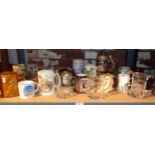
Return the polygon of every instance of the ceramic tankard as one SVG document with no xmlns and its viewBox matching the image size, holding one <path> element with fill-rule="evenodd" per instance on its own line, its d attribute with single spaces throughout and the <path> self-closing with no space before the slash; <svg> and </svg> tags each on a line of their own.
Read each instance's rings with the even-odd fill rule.
<svg viewBox="0 0 155 155">
<path fill-rule="evenodd" d="M 59 74 L 54 72 L 53 70 L 42 70 L 38 71 L 38 79 L 40 90 L 40 95 L 46 96 L 47 95 L 51 95 L 56 93 L 56 88 L 60 87 L 61 85 L 61 79 Z"/>
<path fill-rule="evenodd" d="M 131 79 L 129 74 L 121 73 L 122 74 L 118 74 L 118 91 L 122 93 L 127 92 L 129 88 L 130 83 L 130 79 Z"/>
</svg>

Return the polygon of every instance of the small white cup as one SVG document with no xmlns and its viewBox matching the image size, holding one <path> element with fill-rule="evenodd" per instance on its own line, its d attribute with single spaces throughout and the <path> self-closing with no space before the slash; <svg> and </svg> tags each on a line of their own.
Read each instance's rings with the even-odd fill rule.
<svg viewBox="0 0 155 155">
<path fill-rule="evenodd" d="M 39 90 L 39 86 L 38 83 L 30 80 L 24 80 L 26 81 L 22 81 L 18 82 L 19 94 L 20 98 L 25 99 L 33 98 L 34 97 L 36 92 Z"/>
</svg>

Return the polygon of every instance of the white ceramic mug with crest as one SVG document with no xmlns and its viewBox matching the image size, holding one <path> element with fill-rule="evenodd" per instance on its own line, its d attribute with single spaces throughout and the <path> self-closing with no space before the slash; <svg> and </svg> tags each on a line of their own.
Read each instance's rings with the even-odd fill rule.
<svg viewBox="0 0 155 155">
<path fill-rule="evenodd" d="M 39 90 L 39 86 L 38 83 L 30 80 L 26 80 L 18 82 L 19 94 L 20 98 L 25 99 L 33 98 L 34 97 L 36 92 Z"/>
<path fill-rule="evenodd" d="M 118 74 L 118 91 L 122 93 L 127 92 L 129 88 L 130 83 L 130 79 L 131 79 L 129 74 L 125 73 L 127 74 Z"/>
<path fill-rule="evenodd" d="M 59 74 L 54 72 L 53 70 L 41 70 L 39 71 L 38 72 L 38 79 L 40 90 L 40 95 L 45 96 L 52 95 L 56 93 L 56 88 L 60 87 L 61 85 L 61 79 Z"/>
</svg>

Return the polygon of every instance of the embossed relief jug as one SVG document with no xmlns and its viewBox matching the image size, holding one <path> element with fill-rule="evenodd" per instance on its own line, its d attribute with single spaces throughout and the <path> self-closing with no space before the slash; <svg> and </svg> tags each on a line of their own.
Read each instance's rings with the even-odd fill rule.
<svg viewBox="0 0 155 155">
<path fill-rule="evenodd" d="M 152 76 L 145 73 L 138 72 L 134 72 L 132 76 L 132 79 L 131 86 L 128 92 L 128 95 L 135 98 L 144 98 L 149 96 L 152 95 L 153 91 L 154 80 Z"/>
</svg>

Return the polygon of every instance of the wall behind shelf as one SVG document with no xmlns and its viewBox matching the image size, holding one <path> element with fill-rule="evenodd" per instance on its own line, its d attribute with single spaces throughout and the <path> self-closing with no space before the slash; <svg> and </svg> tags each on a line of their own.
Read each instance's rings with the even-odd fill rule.
<svg viewBox="0 0 155 155">
<path fill-rule="evenodd" d="M 96 64 L 96 59 L 98 52 L 102 52 L 106 50 L 101 49 L 101 50 L 94 50 L 87 49 L 83 50 L 79 49 L 61 49 L 35 50 L 30 50 L 30 49 L 25 51 L 26 63 L 27 63 L 28 73 L 30 77 L 35 77 L 37 76 L 37 72 L 38 70 L 54 68 L 72 68 L 72 60 L 77 58 L 84 59 L 88 62 L 89 61 Z M 118 67 L 126 65 L 127 61 L 127 49 L 123 50 L 107 50 L 108 53 L 111 54 L 116 64 L 117 69 Z"/>
<path fill-rule="evenodd" d="M 136 66 L 140 68 L 146 68 L 147 69 L 148 68 L 155 69 L 155 50 L 146 50 L 142 49 L 144 50 L 140 49 L 142 50 L 138 50 L 137 59 Z"/>
<path fill-rule="evenodd" d="M 88 60 L 93 62 L 94 64 L 98 53 L 98 52 L 102 52 L 105 50 L 91 50 L 87 49 L 83 50 L 79 49 L 52 49 L 50 50 L 27 50 L 26 55 L 26 59 L 28 67 L 29 68 L 37 70 L 45 68 L 53 68 L 51 67 L 57 68 L 68 67 L 72 67 L 72 60 L 78 58 L 84 59 L 88 61 Z M 116 67 L 120 67 L 121 66 L 126 65 L 127 54 L 127 50 L 107 50 L 108 53 L 111 54 L 116 64 Z"/>
<path fill-rule="evenodd" d="M 97 50 L 88 49 L 51 49 L 45 50 L 17 49 L 6 49 L 6 53 L 8 50 L 8 59 L 6 63 L 8 64 L 9 70 L 12 70 L 12 65 L 15 64 L 26 63 L 29 71 L 36 71 L 41 69 L 52 68 L 53 66 L 56 68 L 68 67 L 72 67 L 72 60 L 78 58 L 85 59 L 90 61 L 91 60 L 94 64 L 98 53 L 98 52 L 102 52 L 105 50 L 101 49 L 95 49 Z M 116 63 L 116 67 L 126 65 L 127 50 L 107 50 L 108 53 L 112 55 L 113 58 Z M 3 68 L 4 71 L 6 67 L 2 67 L 1 63 L 0 62 L 0 67 Z M 1 68 L 0 71 L 2 70 Z"/>
<path fill-rule="evenodd" d="M 74 49 L 59 49 L 37 50 L 17 49 L 10 50 L 12 49 L 5 50 L 8 51 L 8 57 L 9 61 L 8 64 L 11 71 L 11 65 L 14 64 L 22 63 L 26 63 L 28 67 L 28 69 L 33 70 L 37 70 L 35 71 L 42 69 L 56 67 L 54 68 L 68 67 L 72 67 L 72 60 L 76 58 L 80 58 L 88 60 L 88 59 L 93 61 L 95 63 L 94 59 L 95 60 L 98 53 L 99 52 L 106 51 L 102 49 Z M 132 50 L 126 49 L 117 49 L 115 50 L 105 50 L 110 54 L 111 54 L 116 64 L 117 68 L 125 65 L 129 66 L 133 68 L 137 66 L 137 67 L 141 67 L 137 65 L 136 64 L 136 60 L 139 60 L 137 52 L 147 54 L 145 53 L 150 53 L 151 59 L 143 60 L 144 64 L 149 66 L 153 69 L 155 69 L 155 50 L 138 50 L 130 49 Z M 2 64 L 0 61 L 0 71 L 2 70 L 6 70 L 7 66 L 3 67 L 2 68 Z M 3 60 L 3 64 L 6 63 L 7 60 L 1 59 Z M 0 55 L 4 52 L 2 49 Z M 144 56 L 142 57 L 146 58 L 148 57 Z"/>
</svg>

